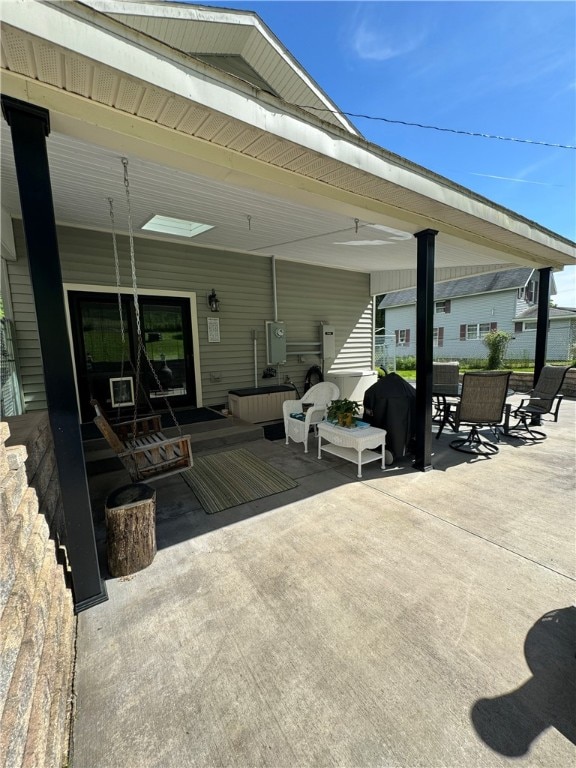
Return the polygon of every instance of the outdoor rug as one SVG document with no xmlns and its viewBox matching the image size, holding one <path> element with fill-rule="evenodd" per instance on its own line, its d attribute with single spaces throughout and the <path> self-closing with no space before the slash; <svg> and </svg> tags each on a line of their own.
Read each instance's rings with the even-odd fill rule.
<svg viewBox="0 0 576 768">
<path fill-rule="evenodd" d="M 247 449 L 238 449 L 227 452 L 212 454 L 194 459 L 194 466 L 183 472 L 182 476 L 193 491 L 207 513 L 211 514 L 258 499 L 270 496 L 297 487 L 298 483 L 284 473 L 276 469 L 258 458 Z"/>
</svg>

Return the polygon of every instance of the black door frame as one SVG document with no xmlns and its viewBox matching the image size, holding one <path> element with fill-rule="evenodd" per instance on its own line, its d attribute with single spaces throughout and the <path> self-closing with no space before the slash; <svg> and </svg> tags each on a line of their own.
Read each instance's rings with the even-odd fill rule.
<svg viewBox="0 0 576 768">
<path fill-rule="evenodd" d="M 198 336 L 194 321 L 196 305 L 194 292 L 168 292 L 161 290 L 157 292 L 151 289 L 139 290 L 142 316 L 142 304 L 149 302 L 171 304 L 183 307 L 182 315 L 185 328 L 184 333 L 189 343 L 189 349 L 185 349 L 188 393 L 179 401 L 174 397 L 169 398 L 171 407 L 197 407 L 199 400 L 198 383 L 199 379 L 197 362 Z M 79 410 L 92 415 L 83 404 L 85 395 L 80 384 L 84 362 L 82 357 L 83 337 L 78 325 L 78 312 L 74 308 L 74 301 L 79 298 L 109 301 L 117 310 L 118 300 L 118 292 L 115 286 L 64 284 L 68 325 L 74 364 L 74 371 Z M 166 401 L 162 396 L 151 400 L 154 410 L 162 411 L 168 407 Z M 130 308 L 132 304 L 132 290 L 128 288 L 121 288 L 122 301 Z M 126 332 L 129 338 L 131 353 L 134 353 L 132 333 L 127 327 Z M 130 362 L 127 358 L 125 376 L 133 375 Z M 147 363 L 142 360 L 142 377 L 148 368 Z M 133 316 L 133 307 L 128 315 Z"/>
</svg>

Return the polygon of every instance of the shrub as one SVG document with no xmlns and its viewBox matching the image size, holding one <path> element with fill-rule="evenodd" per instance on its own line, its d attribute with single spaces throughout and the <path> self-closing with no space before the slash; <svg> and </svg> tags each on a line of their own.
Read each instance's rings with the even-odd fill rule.
<svg viewBox="0 0 576 768">
<path fill-rule="evenodd" d="M 483 342 L 489 351 L 488 358 L 486 366 L 488 370 L 494 370 L 500 368 L 503 362 L 507 347 L 512 337 L 509 332 L 495 330 L 497 331 L 491 331 L 483 338 Z"/>
<path fill-rule="evenodd" d="M 416 367 L 416 360 L 415 356 L 406 356 L 404 357 L 397 357 L 396 362 L 396 370 L 414 370 Z"/>
</svg>

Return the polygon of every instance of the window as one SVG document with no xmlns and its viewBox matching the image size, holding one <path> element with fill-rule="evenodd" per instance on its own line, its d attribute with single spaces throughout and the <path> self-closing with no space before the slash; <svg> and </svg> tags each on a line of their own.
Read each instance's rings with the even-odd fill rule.
<svg viewBox="0 0 576 768">
<path fill-rule="evenodd" d="M 403 329 L 401 330 L 395 330 L 396 341 L 397 346 L 408 346 L 410 342 L 410 329 Z"/>
<path fill-rule="evenodd" d="M 478 340 L 483 338 L 491 331 L 497 330 L 497 323 L 479 323 L 475 324 L 460 325 L 460 340 Z"/>
<path fill-rule="evenodd" d="M 444 338 L 444 327 L 438 327 L 433 329 L 433 347 L 442 347 Z"/>
<path fill-rule="evenodd" d="M 442 300 L 440 301 L 436 301 L 434 305 L 434 313 L 439 314 L 450 313 L 451 309 L 451 304 L 450 300 Z"/>
<path fill-rule="evenodd" d="M 526 331 L 530 331 L 535 332 L 537 329 L 537 321 L 531 321 L 515 322 L 514 327 L 514 333 L 520 333 Z M 550 328 L 550 323 L 548 323 L 548 328 Z"/>
<path fill-rule="evenodd" d="M 479 324 L 470 324 L 466 326 L 466 336 L 467 340 L 474 340 L 483 338 L 490 330 L 490 323 L 481 323 Z"/>
<path fill-rule="evenodd" d="M 538 280 L 530 280 L 526 286 L 518 289 L 518 298 L 523 300 L 530 304 L 536 304 L 538 299 L 539 284 Z"/>
</svg>

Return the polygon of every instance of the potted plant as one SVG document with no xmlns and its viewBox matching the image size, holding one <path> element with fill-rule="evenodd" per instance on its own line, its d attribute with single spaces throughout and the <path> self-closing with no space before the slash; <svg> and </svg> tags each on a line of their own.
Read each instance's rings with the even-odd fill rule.
<svg viewBox="0 0 576 768">
<path fill-rule="evenodd" d="M 344 398 L 331 401 L 327 408 L 327 419 L 332 422 L 336 422 L 341 426 L 351 427 L 355 425 L 355 416 L 359 414 L 359 407 L 357 402 Z"/>
</svg>

